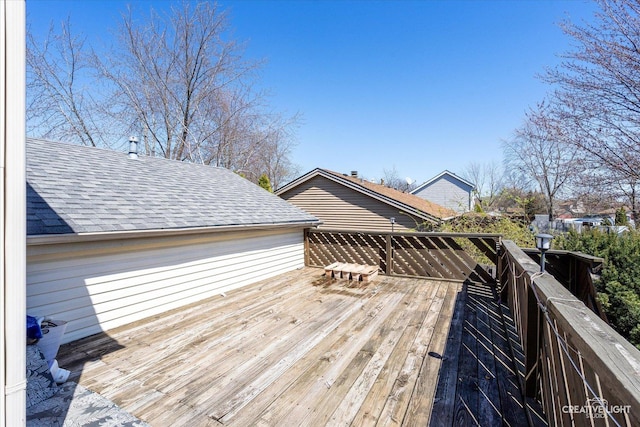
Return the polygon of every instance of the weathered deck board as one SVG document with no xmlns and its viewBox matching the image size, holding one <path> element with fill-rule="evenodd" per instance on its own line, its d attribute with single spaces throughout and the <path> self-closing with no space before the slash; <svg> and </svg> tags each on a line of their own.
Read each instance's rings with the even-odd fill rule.
<svg viewBox="0 0 640 427">
<path fill-rule="evenodd" d="M 444 369 L 444 365 L 441 362 L 452 320 L 456 301 L 456 296 L 462 288 L 461 284 L 459 287 L 448 286 L 446 290 L 447 294 L 443 302 L 442 310 L 434 327 L 434 335 L 431 341 L 431 348 L 424 359 L 423 364 L 415 385 L 414 394 L 422 396 L 422 399 L 412 399 L 403 423 L 408 426 L 412 426 L 419 427 L 428 425 L 434 400 L 436 389 L 433 385 L 438 383 L 438 375 L 441 365 Z"/>
<path fill-rule="evenodd" d="M 476 339 L 463 336 L 458 300 L 463 285 L 455 282 L 381 276 L 374 282 L 360 283 L 354 288 L 350 282 L 324 277 L 322 269 L 306 268 L 173 311 L 63 346 L 58 356 L 61 366 L 71 370 L 76 381 L 110 399 L 131 413 L 155 426 L 189 425 L 220 426 L 273 425 L 361 425 L 386 424 L 425 425 L 430 419 L 440 367 L 448 363 L 442 361 L 450 325 L 458 329 L 459 341 Z M 483 335 L 489 335 L 491 309 L 483 308 Z"/>
<path fill-rule="evenodd" d="M 502 312 L 507 308 L 500 305 L 495 289 L 489 284 L 469 283 L 464 285 L 465 291 L 457 303 L 439 377 L 437 390 L 431 415 L 431 425 L 529 425 L 518 380 L 521 352 L 517 336 L 510 336 L 514 331 L 513 325 L 506 325 Z M 457 327 L 457 323 L 462 323 L 462 327 Z"/>
</svg>

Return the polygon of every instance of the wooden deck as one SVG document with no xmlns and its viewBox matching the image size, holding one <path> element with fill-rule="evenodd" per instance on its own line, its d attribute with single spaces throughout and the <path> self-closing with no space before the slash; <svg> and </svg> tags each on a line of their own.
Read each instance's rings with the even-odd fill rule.
<svg viewBox="0 0 640 427">
<path fill-rule="evenodd" d="M 518 404 L 507 406 L 494 402 L 496 414 L 473 414 L 485 408 L 481 394 L 518 401 L 517 386 L 507 374 L 507 350 L 491 347 L 491 357 L 501 359 L 498 364 L 473 353 L 468 358 L 460 348 L 478 349 L 478 334 L 491 334 L 490 329 L 502 330 L 500 316 L 479 309 L 474 316 L 474 330 L 464 313 L 470 301 L 475 305 L 481 299 L 462 295 L 463 285 L 457 282 L 380 276 L 369 283 L 325 279 L 322 269 L 306 268 L 217 297 L 63 346 L 58 356 L 61 367 L 72 370 L 71 379 L 111 400 L 152 426 L 345 425 L 428 425 L 434 408 L 433 425 L 449 425 L 461 419 L 482 420 L 500 420 L 501 408 L 514 412 Z M 476 390 L 467 418 L 456 416 L 457 406 L 469 400 L 455 397 Z M 487 378 L 477 387 L 458 387 L 459 377 Z M 497 379 L 499 374 L 509 383 L 501 397 Z M 494 370 L 493 377 L 481 375 L 480 365 Z M 443 358 L 446 347 L 462 356 Z M 523 421 L 523 412 L 509 417 Z"/>
</svg>

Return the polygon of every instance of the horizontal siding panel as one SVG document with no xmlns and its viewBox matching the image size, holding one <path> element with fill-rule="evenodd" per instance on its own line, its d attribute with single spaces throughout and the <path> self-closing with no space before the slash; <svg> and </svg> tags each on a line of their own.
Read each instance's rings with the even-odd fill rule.
<svg viewBox="0 0 640 427">
<path fill-rule="evenodd" d="M 131 264 L 130 260 L 124 265 L 117 262 L 111 257 L 104 259 L 97 257 L 89 261 L 78 263 L 74 266 L 61 268 L 61 272 L 52 276 L 58 279 L 45 282 L 42 277 L 35 277 L 39 280 L 29 280 L 28 297 L 37 302 L 39 297 L 47 299 L 51 291 L 61 292 L 61 291 L 87 287 L 92 289 L 92 295 L 102 292 L 117 290 L 121 288 L 131 288 L 138 280 L 147 281 L 153 281 L 152 277 L 158 277 L 162 280 L 184 275 L 184 271 L 194 273 L 211 271 L 212 266 L 233 264 L 233 259 L 238 257 L 241 252 L 247 258 L 265 251 L 272 251 L 276 254 L 290 250 L 296 251 L 297 242 L 293 245 L 281 244 L 272 250 L 269 246 L 257 249 L 259 242 L 254 246 L 249 250 L 241 251 L 241 247 L 235 247 L 233 253 L 222 255 L 213 254 L 205 248 L 200 248 L 201 260 L 176 263 L 176 254 L 174 253 L 172 259 L 160 264 L 156 262 L 151 263 L 154 259 L 144 253 L 140 254 L 135 264 Z M 99 267 L 100 272 L 94 271 Z M 180 253 L 180 260 L 184 259 Z"/>
<path fill-rule="evenodd" d="M 395 217 L 394 231 L 406 231 L 416 229 L 422 221 L 414 218 L 392 206 L 321 176 L 316 176 L 284 193 L 280 196 L 320 219 L 323 223 L 320 227 L 335 229 L 359 229 L 365 231 L 391 231 L 390 217 Z"/>
<path fill-rule="evenodd" d="M 451 209 L 457 212 L 465 212 L 470 210 L 470 193 L 459 185 L 452 181 L 444 178 L 442 178 L 423 188 L 414 194 L 422 198 Z"/>
<path fill-rule="evenodd" d="M 98 257 L 74 257 L 54 260 L 54 262 L 35 262 L 27 265 L 27 273 L 30 277 L 33 284 L 40 282 L 50 283 L 55 280 L 68 278 L 67 269 L 73 269 L 82 264 L 85 277 L 97 276 L 101 277 L 111 272 L 110 264 L 118 264 L 121 270 L 138 270 L 141 260 L 150 268 L 164 266 L 170 264 L 175 260 L 176 246 L 168 248 L 153 249 L 154 257 L 149 259 L 147 250 L 124 250 L 117 254 L 107 255 L 102 254 Z M 208 252 L 210 256 L 222 257 L 226 256 L 232 256 L 244 247 L 244 239 L 217 241 L 209 243 L 181 246 L 181 259 L 182 263 L 195 262 L 203 262 L 203 252 Z M 261 238 L 256 238 L 254 246 L 256 250 L 266 249 L 279 243 L 274 236 L 261 236 Z"/>
<path fill-rule="evenodd" d="M 131 274 L 106 275 L 102 282 L 99 277 L 92 277 L 90 281 L 80 276 L 46 285 L 54 293 L 59 304 L 64 304 L 78 295 L 79 290 L 86 289 L 91 298 L 92 305 L 102 304 L 111 301 L 115 301 L 119 304 L 124 304 L 123 298 L 135 297 L 145 294 L 150 298 L 158 296 L 162 293 L 173 294 L 189 287 L 196 287 L 200 283 L 205 284 L 214 283 L 224 280 L 231 280 L 233 276 L 238 274 L 238 264 L 246 263 L 257 268 L 265 268 L 272 264 L 276 265 L 285 263 L 289 258 L 300 264 L 301 250 L 299 244 L 279 247 L 272 251 L 259 257 L 260 262 L 252 261 L 256 255 L 256 251 L 251 251 L 238 256 L 234 259 L 223 260 L 210 258 L 204 263 L 193 265 L 168 266 L 152 269 L 145 269 L 146 274 Z M 40 292 L 28 298 L 32 307 L 46 306 L 49 310 L 57 307 L 51 304 L 51 292 L 47 293 Z M 57 287 L 55 283 L 60 283 L 66 285 Z"/>
<path fill-rule="evenodd" d="M 124 254 L 88 257 L 60 262 L 50 261 L 30 264 L 27 275 L 27 308 L 29 315 L 46 316 L 69 321 L 64 341 L 67 342 L 223 293 L 242 286 L 304 266 L 304 251 L 301 232 L 290 232 L 277 235 L 265 236 L 168 249 L 146 250 L 134 255 Z M 47 275 L 55 280 L 46 281 Z"/>
</svg>

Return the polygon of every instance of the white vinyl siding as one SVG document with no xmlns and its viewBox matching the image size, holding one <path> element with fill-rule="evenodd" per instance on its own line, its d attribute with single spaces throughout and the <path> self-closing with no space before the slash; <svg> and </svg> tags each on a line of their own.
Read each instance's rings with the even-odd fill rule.
<svg viewBox="0 0 640 427">
<path fill-rule="evenodd" d="M 391 232 L 390 218 L 395 217 L 394 231 L 401 231 L 415 230 L 423 220 L 412 217 L 398 208 L 390 205 L 321 176 L 316 176 L 279 195 L 284 199 L 315 216 L 323 222 L 320 228 L 333 229 L 374 231 Z"/>
<path fill-rule="evenodd" d="M 234 233 L 212 238 L 188 238 L 172 246 L 162 245 L 155 247 L 143 239 L 135 243 L 124 243 L 122 251 L 115 251 L 112 246 L 103 253 L 98 250 L 89 250 L 87 256 L 79 256 L 73 251 L 61 251 L 60 257 L 50 252 L 46 256 L 34 249 L 27 268 L 27 311 L 30 315 L 50 317 L 69 321 L 63 342 L 68 342 L 223 293 L 236 288 L 304 266 L 304 250 L 302 230 L 277 233 Z"/>
</svg>

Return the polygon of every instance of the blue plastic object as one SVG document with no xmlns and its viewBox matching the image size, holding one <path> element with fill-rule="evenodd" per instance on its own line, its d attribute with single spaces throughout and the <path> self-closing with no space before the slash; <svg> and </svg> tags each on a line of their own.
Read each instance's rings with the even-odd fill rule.
<svg viewBox="0 0 640 427">
<path fill-rule="evenodd" d="M 39 324 L 36 318 L 32 316 L 27 315 L 26 325 L 27 327 L 27 339 L 36 340 L 42 338 L 42 332 Z"/>
</svg>

